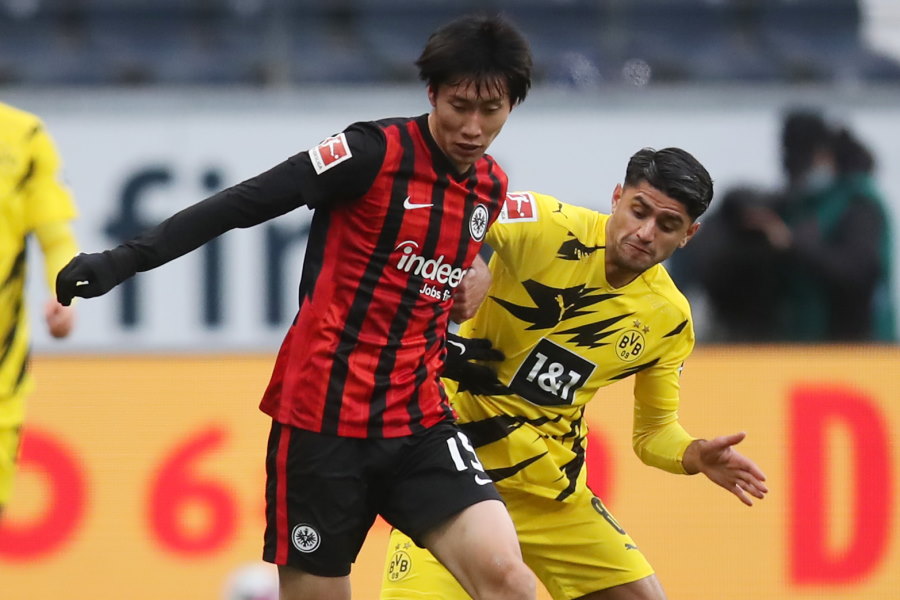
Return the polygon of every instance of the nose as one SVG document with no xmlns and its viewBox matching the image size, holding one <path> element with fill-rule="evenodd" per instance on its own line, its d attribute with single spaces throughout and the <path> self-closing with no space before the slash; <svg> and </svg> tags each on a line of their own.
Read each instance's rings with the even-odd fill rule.
<svg viewBox="0 0 900 600">
<path fill-rule="evenodd" d="M 652 241 L 655 235 L 656 228 L 655 223 L 652 219 L 648 219 L 642 222 L 636 233 L 637 236 L 641 241 L 648 242 Z"/>
<path fill-rule="evenodd" d="M 466 116 L 461 131 L 466 138 L 478 138 L 481 134 L 481 120 L 478 111 L 471 111 Z"/>
</svg>

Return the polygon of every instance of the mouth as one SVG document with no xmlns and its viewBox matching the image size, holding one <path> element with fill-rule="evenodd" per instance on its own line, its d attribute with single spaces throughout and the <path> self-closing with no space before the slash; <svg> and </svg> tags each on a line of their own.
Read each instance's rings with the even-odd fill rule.
<svg viewBox="0 0 900 600">
<path fill-rule="evenodd" d="M 635 252 L 649 256 L 653 256 L 651 252 L 648 248 L 626 241 L 625 245 L 633 249 Z"/>
<path fill-rule="evenodd" d="M 455 143 L 456 146 L 462 154 L 475 154 L 481 150 L 481 146 L 477 144 L 461 143 Z"/>
</svg>

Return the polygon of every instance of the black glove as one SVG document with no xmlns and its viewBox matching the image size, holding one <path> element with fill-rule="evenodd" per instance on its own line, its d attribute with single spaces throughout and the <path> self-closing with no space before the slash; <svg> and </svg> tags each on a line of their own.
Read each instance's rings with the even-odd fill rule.
<svg viewBox="0 0 900 600">
<path fill-rule="evenodd" d="M 446 344 L 447 352 L 444 370 L 442 376 L 459 382 L 459 391 L 469 391 L 475 394 L 486 395 L 508 394 L 510 390 L 499 381 L 494 370 L 487 366 L 471 361 L 499 361 L 505 358 L 501 351 L 492 347 L 490 340 L 481 338 L 465 338 L 448 332 Z"/>
<path fill-rule="evenodd" d="M 82 253 L 71 260 L 58 274 L 56 280 L 56 289 L 57 299 L 63 306 L 69 306 L 74 296 L 89 298 L 104 295 L 128 276 L 120 272 L 109 251 L 104 252 L 88 254 Z"/>
</svg>

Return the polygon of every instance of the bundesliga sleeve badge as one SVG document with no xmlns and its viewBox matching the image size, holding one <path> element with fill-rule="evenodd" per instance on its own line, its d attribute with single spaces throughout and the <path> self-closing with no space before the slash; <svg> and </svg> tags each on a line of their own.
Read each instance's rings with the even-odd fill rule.
<svg viewBox="0 0 900 600">
<path fill-rule="evenodd" d="M 308 151 L 311 162 L 317 174 L 321 174 L 331 168 L 352 157 L 351 151 L 347 142 L 346 136 L 343 132 L 337 135 L 327 138 L 318 145 Z"/>
<path fill-rule="evenodd" d="M 511 192 L 507 194 L 497 221 L 501 223 L 528 222 L 538 221 L 537 204 L 534 198 L 530 193 L 520 192 Z"/>
</svg>

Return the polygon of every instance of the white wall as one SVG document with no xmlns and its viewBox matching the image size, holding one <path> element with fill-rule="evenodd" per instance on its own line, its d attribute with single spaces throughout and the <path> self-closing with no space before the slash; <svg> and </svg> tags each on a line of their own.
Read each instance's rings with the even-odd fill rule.
<svg viewBox="0 0 900 600">
<path fill-rule="evenodd" d="M 114 244 L 103 230 L 119 213 L 123 186 L 136 172 L 157 166 L 170 170 L 172 181 L 143 195 L 136 208 L 142 220 L 158 220 L 209 194 L 202 179 L 209 170 L 219 172 L 223 186 L 249 177 L 357 120 L 418 114 L 428 110 L 423 88 L 393 89 L 334 89 L 268 93 L 197 91 L 167 92 L 9 91 L 0 98 L 42 115 L 56 139 L 66 164 L 66 174 L 82 211 L 76 228 L 84 251 L 98 251 Z M 606 210 L 613 186 L 621 180 L 628 157 L 640 147 L 681 146 L 696 155 L 709 168 L 719 192 L 742 182 L 775 187 L 780 181 L 777 140 L 780 115 L 784 107 L 797 104 L 826 106 L 828 113 L 851 124 L 879 157 L 881 183 L 894 215 L 900 215 L 900 94 L 892 90 L 807 90 L 799 91 L 740 89 L 595 92 L 591 95 L 536 88 L 522 107 L 516 109 L 491 151 L 509 173 L 512 189 L 530 189 L 550 193 L 566 201 Z M 43 279 L 32 269 L 31 287 L 36 349 L 43 351 L 218 350 L 275 350 L 295 310 L 303 245 L 293 248 L 285 263 L 286 285 L 281 298 L 288 308 L 281 323 L 267 324 L 264 313 L 263 247 L 268 224 L 222 237 L 226 269 L 223 326 L 210 329 L 202 320 L 201 256 L 198 252 L 139 277 L 142 293 L 139 325 L 129 331 L 117 320 L 121 298 L 118 290 L 103 298 L 80 302 L 78 331 L 67 342 L 50 342 L 37 320 L 44 295 Z M 278 228 L 300 227 L 312 214 L 303 208 L 272 223 Z"/>
</svg>

